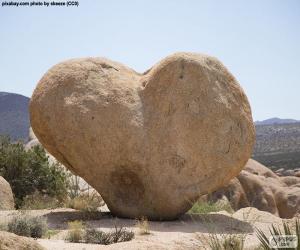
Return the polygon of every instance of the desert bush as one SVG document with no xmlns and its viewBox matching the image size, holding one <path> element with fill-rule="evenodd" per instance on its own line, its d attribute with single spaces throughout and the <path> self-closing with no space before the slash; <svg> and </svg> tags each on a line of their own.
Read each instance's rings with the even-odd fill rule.
<svg viewBox="0 0 300 250">
<path fill-rule="evenodd" d="M 84 241 L 85 243 L 98 244 L 107 245 L 115 243 L 129 241 L 133 239 L 135 234 L 131 231 L 129 231 L 122 227 L 117 227 L 116 225 L 114 230 L 110 232 L 105 232 L 100 230 L 92 229 L 87 229 L 85 232 Z"/>
<path fill-rule="evenodd" d="M 299 250 L 300 248 L 300 219 L 296 219 L 294 226 L 286 222 L 283 222 L 283 231 L 278 227 L 276 227 L 273 223 L 272 225 L 269 229 L 270 234 L 274 237 L 278 236 L 289 235 L 295 235 L 297 238 L 297 243 L 298 247 L 292 248 L 280 248 L 283 249 L 290 249 Z M 256 231 L 257 236 L 260 242 L 261 249 L 270 250 L 275 248 L 271 248 L 269 239 L 268 235 L 261 230 L 257 228 Z"/>
<path fill-rule="evenodd" d="M 46 234 L 48 228 L 47 224 L 46 219 L 45 219 L 41 217 L 33 217 L 29 220 L 30 222 L 31 237 L 36 238 L 40 238 Z"/>
<path fill-rule="evenodd" d="M 230 205 L 230 204 L 219 203 L 205 202 L 201 201 L 197 201 L 193 206 L 188 212 L 189 213 L 197 213 L 204 214 L 208 213 L 221 211 L 224 210 L 230 213 L 234 212 L 233 211 L 233 210 Z"/>
<path fill-rule="evenodd" d="M 17 234 L 17 235 L 31 237 L 36 238 L 40 238 L 45 234 L 47 230 L 47 226 L 46 219 L 41 217 L 32 217 L 25 215 L 22 215 L 12 218 L 12 220 L 8 222 L 7 229 L 10 232 Z"/>
<path fill-rule="evenodd" d="M 68 180 L 67 175 L 64 170 L 60 167 L 58 163 L 54 164 L 49 163 L 45 150 L 40 146 L 34 146 L 32 149 L 26 150 L 23 144 L 19 142 L 17 143 L 12 143 L 8 137 L 0 136 L 0 175 L 4 177 L 10 184 L 15 197 L 15 202 L 18 209 L 20 207 L 25 197 L 32 194 L 37 191 L 39 192 L 62 200 L 66 197 L 68 188 Z"/>
<path fill-rule="evenodd" d="M 146 217 L 142 217 L 139 221 L 138 219 L 136 226 L 137 226 L 139 230 L 139 234 L 142 235 L 146 235 L 150 234 L 149 223 L 147 218 Z"/>
<path fill-rule="evenodd" d="M 87 229 L 85 233 L 84 240 L 86 243 L 97 244 L 107 245 L 111 244 L 111 237 L 110 233 L 106 233 L 102 231 L 94 229 Z"/>
<path fill-rule="evenodd" d="M 46 194 L 43 194 L 37 191 L 30 195 L 28 195 L 24 198 L 23 199 L 20 209 L 28 210 L 39 209 L 52 209 L 56 208 L 61 207 L 63 206 L 63 202 L 58 200 L 56 197 L 52 197 Z"/>
<path fill-rule="evenodd" d="M 122 227 L 118 227 L 116 225 L 114 231 L 110 232 L 110 234 L 112 239 L 112 243 L 124 242 L 132 240 L 134 237 L 134 233 L 131 231 L 129 231 Z"/>
<path fill-rule="evenodd" d="M 84 234 L 84 226 L 82 222 L 83 221 L 74 220 L 76 221 L 69 222 L 68 225 L 68 230 L 67 240 L 70 242 L 79 243 L 77 242 L 82 242 Z"/>
</svg>

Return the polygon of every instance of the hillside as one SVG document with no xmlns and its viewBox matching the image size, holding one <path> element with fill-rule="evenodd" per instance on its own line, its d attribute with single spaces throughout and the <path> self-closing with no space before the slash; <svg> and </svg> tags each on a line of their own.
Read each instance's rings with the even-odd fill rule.
<svg viewBox="0 0 300 250">
<path fill-rule="evenodd" d="M 284 124 L 262 125 L 256 125 L 256 142 L 254 150 L 253 158 L 267 166 L 274 169 L 277 169 L 282 167 L 291 169 L 300 167 L 300 122 L 296 123 Z"/>
<path fill-rule="evenodd" d="M 14 140 L 22 139 L 26 141 L 28 137 L 29 125 L 29 117 L 28 110 L 29 98 L 18 94 L 8 93 L 4 92 L 0 92 L 0 135 L 9 135 Z"/>
</svg>

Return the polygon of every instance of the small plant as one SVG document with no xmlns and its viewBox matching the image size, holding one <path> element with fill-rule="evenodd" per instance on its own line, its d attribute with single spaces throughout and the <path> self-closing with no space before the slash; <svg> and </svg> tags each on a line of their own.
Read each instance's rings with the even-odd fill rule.
<svg viewBox="0 0 300 250">
<path fill-rule="evenodd" d="M 68 227 L 69 231 L 67 236 L 67 240 L 71 242 L 78 243 L 82 241 L 83 240 L 84 230 L 84 226 L 82 222 L 77 220 L 73 221 L 68 223 Z"/>
<path fill-rule="evenodd" d="M 85 243 L 98 244 L 107 245 L 115 243 L 129 241 L 133 239 L 134 238 L 134 234 L 132 231 L 128 231 L 124 228 L 115 226 L 114 230 L 110 232 L 105 232 L 100 230 L 92 229 L 88 229 L 85 231 L 84 240 L 83 242 Z"/>
<path fill-rule="evenodd" d="M 299 250 L 300 248 L 300 220 L 298 219 L 297 219 L 294 226 L 291 225 L 286 222 L 283 222 L 283 231 L 278 227 L 276 227 L 273 223 L 272 225 L 269 229 L 271 235 L 274 239 L 279 236 L 294 235 L 296 235 L 297 239 L 298 247 L 294 248 L 280 248 L 283 249 L 290 249 Z M 275 249 L 271 247 L 269 239 L 266 233 L 265 233 L 261 230 L 257 228 L 256 231 L 257 236 L 261 244 L 261 248 L 266 249 L 264 250 Z"/>
<path fill-rule="evenodd" d="M 115 243 L 129 241 L 133 239 L 134 237 L 134 233 L 132 231 L 128 231 L 124 228 L 123 227 L 119 227 L 119 229 L 115 224 L 115 229 L 114 231 L 110 233 L 112 238 L 112 243 Z"/>
<path fill-rule="evenodd" d="M 189 213 L 196 213 L 205 214 L 213 212 L 216 212 L 224 210 L 232 214 L 233 210 L 230 205 L 231 204 L 215 203 L 207 202 L 197 201 L 193 206 L 188 212 Z"/>
<path fill-rule="evenodd" d="M 141 219 L 137 221 L 137 224 L 136 224 L 139 229 L 139 234 L 142 235 L 148 235 L 150 234 L 149 225 L 148 219 L 146 217 L 142 217 Z"/>
<path fill-rule="evenodd" d="M 8 231 L 16 234 L 18 235 L 36 238 L 40 238 L 45 234 L 47 230 L 47 226 L 46 219 L 41 217 L 32 217 L 25 215 L 21 215 L 15 217 L 8 223 L 7 228 Z"/>
<path fill-rule="evenodd" d="M 111 244 L 111 235 L 110 233 L 106 233 L 102 231 L 94 229 L 87 229 L 85 233 L 84 241 L 87 243 L 96 244 L 108 245 Z"/>
</svg>

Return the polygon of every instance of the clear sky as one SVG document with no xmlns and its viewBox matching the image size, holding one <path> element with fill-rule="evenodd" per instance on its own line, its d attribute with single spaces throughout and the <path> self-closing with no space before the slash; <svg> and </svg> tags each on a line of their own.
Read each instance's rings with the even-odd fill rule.
<svg viewBox="0 0 300 250">
<path fill-rule="evenodd" d="M 147 1 L 119 0 L 79 0 L 80 7 L 0 7 L 0 91 L 13 92 L 31 96 L 36 83 L 51 66 L 63 60 L 76 57 L 95 56 L 103 56 L 124 63 L 138 71 L 143 72 L 165 56 L 177 51 L 201 52 L 218 57 L 238 79 L 249 98 L 255 121 L 275 117 L 300 119 L 300 0 L 253 0 L 249 1 L 219 0 L 151 0 Z"/>
</svg>

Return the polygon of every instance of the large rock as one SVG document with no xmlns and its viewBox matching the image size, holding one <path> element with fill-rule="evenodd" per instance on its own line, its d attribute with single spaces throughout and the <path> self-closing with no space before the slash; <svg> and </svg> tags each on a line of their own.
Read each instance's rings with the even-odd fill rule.
<svg viewBox="0 0 300 250">
<path fill-rule="evenodd" d="M 12 190 L 9 183 L 1 176 L 0 177 L 0 210 L 10 210 L 14 209 L 14 199 L 13 195 Z"/>
<path fill-rule="evenodd" d="M 178 53 L 164 59 L 144 74 L 140 74 L 122 64 L 103 58 L 89 58 L 69 60 L 56 65 L 45 74 L 34 91 L 30 104 L 30 117 L 33 130 L 39 140 L 47 150 L 63 164 L 83 178 L 99 192 L 112 212 L 118 216 L 135 218 L 146 215 L 149 219 L 173 219 L 186 212 L 200 195 L 213 191 L 222 186 L 239 173 L 251 155 L 254 139 L 254 128 L 249 104 L 247 98 L 236 80 L 226 68 L 215 58 L 199 54 L 187 53 Z"/>
<path fill-rule="evenodd" d="M 233 209 L 236 210 L 242 208 L 251 206 L 263 211 L 266 211 L 283 218 L 292 218 L 295 216 L 300 215 L 300 178 L 293 176 L 280 177 L 263 165 L 254 160 L 250 159 L 245 166 L 245 167 L 238 176 L 230 181 L 229 184 L 207 196 L 207 200 L 215 202 L 224 198 L 224 196 L 228 199 Z"/>
<path fill-rule="evenodd" d="M 0 249 L 3 250 L 43 250 L 44 248 L 34 240 L 31 238 L 24 237 L 15 235 L 15 234 L 2 231 L 0 231 Z"/>
</svg>

